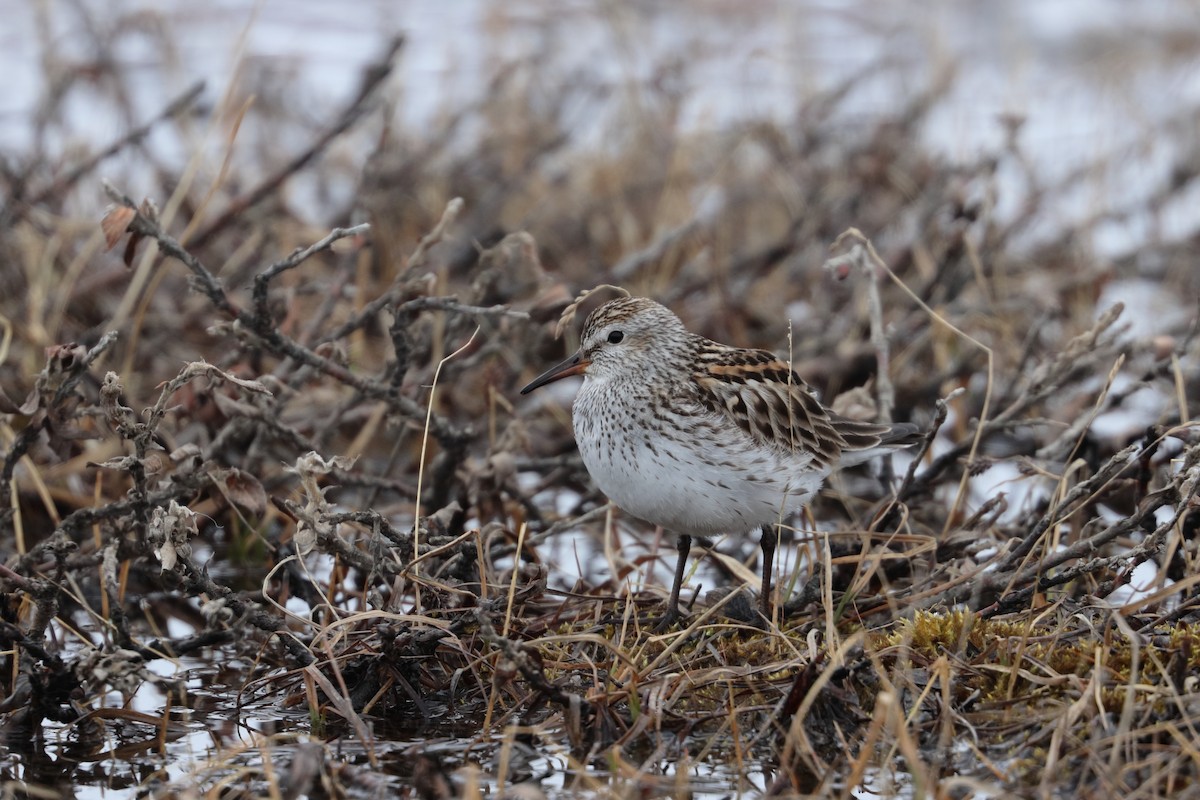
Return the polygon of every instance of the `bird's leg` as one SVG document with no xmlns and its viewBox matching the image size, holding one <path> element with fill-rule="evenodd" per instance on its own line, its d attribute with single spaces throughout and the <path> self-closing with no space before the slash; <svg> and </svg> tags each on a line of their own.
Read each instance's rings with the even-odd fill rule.
<svg viewBox="0 0 1200 800">
<path fill-rule="evenodd" d="M 775 551 L 778 540 L 778 533 L 775 525 L 767 525 L 762 527 L 761 546 L 763 559 L 762 570 L 762 579 L 760 595 L 760 611 L 765 619 L 770 621 L 772 617 L 771 586 Z"/>
<path fill-rule="evenodd" d="M 669 627 L 680 616 L 678 606 L 680 591 L 686 568 L 686 564 L 692 543 L 692 537 L 687 535 L 679 535 L 677 542 L 678 557 L 672 586 L 668 603 L 666 615 L 655 625 L 655 630 L 662 631 Z"/>
</svg>

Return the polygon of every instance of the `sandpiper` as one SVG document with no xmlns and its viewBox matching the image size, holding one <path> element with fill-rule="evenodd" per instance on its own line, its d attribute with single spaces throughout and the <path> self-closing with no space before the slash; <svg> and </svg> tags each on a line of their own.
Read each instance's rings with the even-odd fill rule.
<svg viewBox="0 0 1200 800">
<path fill-rule="evenodd" d="M 573 405 L 573 428 L 582 459 L 599 488 L 622 510 L 678 536 L 678 558 L 666 613 L 660 628 L 679 618 L 679 594 L 693 537 L 748 533 L 760 528 L 763 559 L 760 610 L 766 619 L 771 619 L 771 577 L 779 524 L 812 497 L 833 470 L 861 463 L 889 450 L 909 446 L 920 439 L 915 424 L 878 424 L 844 418 L 824 407 L 786 361 L 767 351 L 727 346 L 688 331 L 674 312 L 647 298 L 625 297 L 601 305 L 586 319 L 578 352 L 524 386 L 522 394 L 572 375 L 585 376 Z"/>
</svg>

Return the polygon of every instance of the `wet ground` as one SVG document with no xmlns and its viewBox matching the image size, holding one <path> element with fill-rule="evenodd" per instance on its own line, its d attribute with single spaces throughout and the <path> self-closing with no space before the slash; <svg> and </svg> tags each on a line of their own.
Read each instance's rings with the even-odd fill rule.
<svg viewBox="0 0 1200 800">
<path fill-rule="evenodd" d="M 0 37 L 10 88 L 0 99 L 0 411 L 5 507 L 0 517 L 5 791 L 29 796 L 620 797 L 1194 796 L 1196 625 L 1196 419 L 1200 380 L 1196 333 L 1198 26 L 1190 3 L 723 3 L 696 4 L 394 3 L 183 6 L 9 4 Z M 785 533 L 775 569 L 779 598 L 797 606 L 765 626 L 748 616 L 759 556 L 754 539 L 722 538 L 688 567 L 685 624 L 663 634 L 641 621 L 662 603 L 675 555 L 670 537 L 605 506 L 573 450 L 567 382 L 523 400 L 516 390 L 571 347 L 552 335 L 558 315 L 577 292 L 608 281 L 664 301 L 706 336 L 787 354 L 827 401 L 879 374 L 863 280 L 835 281 L 822 267 L 837 236 L 854 225 L 875 244 L 897 418 L 931 430 L 927 452 L 839 477 Z M 269 266 L 340 227 L 369 223 L 262 279 Z"/>
</svg>

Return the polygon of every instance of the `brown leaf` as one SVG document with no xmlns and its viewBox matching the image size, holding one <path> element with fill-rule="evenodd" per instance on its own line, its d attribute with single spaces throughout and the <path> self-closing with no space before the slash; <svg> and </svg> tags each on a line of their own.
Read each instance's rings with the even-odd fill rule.
<svg viewBox="0 0 1200 800">
<path fill-rule="evenodd" d="M 156 204 L 151 198 L 147 197 L 141 203 L 138 210 L 141 215 L 155 225 L 159 225 L 159 212 Z"/>
<path fill-rule="evenodd" d="M 136 253 L 137 246 L 144 237 L 140 234 L 134 232 L 130 237 L 123 253 L 123 262 L 127 267 L 131 267 Z"/>
<path fill-rule="evenodd" d="M 219 481 L 225 496 L 229 501 L 253 515 L 260 515 L 265 513 L 267 505 L 267 496 L 262 485 L 253 475 L 236 468 L 232 468 L 215 472 L 213 478 Z"/>
<path fill-rule="evenodd" d="M 31 416 L 38 407 L 39 395 L 36 389 L 30 391 L 27 395 L 23 403 L 18 404 L 0 387 L 0 413 L 9 414 L 19 414 L 25 416 Z"/>
<path fill-rule="evenodd" d="M 136 210 L 123 206 L 111 206 L 101 220 L 101 227 L 105 236 L 106 250 L 111 250 L 128 230 L 129 226 L 136 214 Z"/>
<path fill-rule="evenodd" d="M 44 348 L 47 360 L 46 365 L 36 382 L 36 387 L 39 392 L 46 393 L 52 393 L 59 387 L 80 361 L 86 357 L 87 348 L 75 342 L 54 345 Z"/>
</svg>

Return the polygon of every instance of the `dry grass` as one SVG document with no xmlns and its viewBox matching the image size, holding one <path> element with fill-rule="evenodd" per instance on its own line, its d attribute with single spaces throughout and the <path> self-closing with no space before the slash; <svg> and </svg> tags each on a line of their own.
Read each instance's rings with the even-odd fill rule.
<svg viewBox="0 0 1200 800">
<path fill-rule="evenodd" d="M 601 151 L 574 146 L 565 119 L 579 83 L 528 86 L 518 65 L 500 75 L 486 100 L 419 134 L 382 123 L 393 43 L 354 98 L 311 128 L 289 107 L 246 107 L 236 93 L 198 123 L 191 92 L 147 127 L 196 145 L 202 124 L 227 152 L 194 148 L 189 163 L 114 175 L 104 233 L 94 219 L 100 157 L 31 153 L 6 165 L 0 241 L 0 396 L 3 710 L 12 750 L 43 760 L 47 734 L 72 743 L 87 761 L 137 760 L 170 747 L 189 728 L 174 711 L 196 697 L 145 670 L 148 662 L 179 658 L 190 669 L 236 661 L 237 687 L 210 692 L 236 721 L 242 706 L 305 713 L 297 729 L 214 746 L 209 759 L 154 776 L 154 792 L 219 796 L 373 795 L 409 785 L 422 797 L 501 795 L 663 796 L 705 792 L 846 797 L 859 785 L 917 796 L 1200 797 L 1198 523 L 1200 369 L 1196 322 L 1146 339 L 1128 335 L 1121 312 L 1096 309 L 1102 288 L 1154 263 L 1159 284 L 1180 297 L 1200 296 L 1188 242 L 1154 242 L 1122 263 L 1099 263 L 1083 245 L 1110 216 L 1065 226 L 1052 242 L 1030 245 L 1029 228 L 1089 175 L 1016 189 L 999 183 L 1000 167 L 1029 167 L 1015 148 L 953 165 L 923 147 L 920 129 L 949 86 L 939 84 L 882 119 L 849 127 L 839 112 L 853 84 L 807 100 L 787 127 L 760 120 L 702 134 L 676 127 L 669 83 L 631 107 L 622 138 Z M 573 449 L 567 410 L 554 402 L 517 403 L 515 388 L 564 352 L 552 327 L 575 292 L 607 281 L 670 304 L 695 331 L 748 346 L 790 348 L 798 371 L 830 397 L 868 381 L 876 366 L 862 278 L 838 282 L 822 270 L 832 242 L 853 225 L 874 245 L 897 417 L 929 425 L 933 448 L 891 485 L 859 474 L 835 483 L 801 520 L 779 585 L 794 607 L 764 630 L 738 621 L 742 593 L 701 597 L 684 627 L 657 635 L 638 623 L 666 594 L 646 572 L 674 555 L 636 522 L 604 508 Z M 292 153 L 260 152 L 260 176 L 235 182 L 227 168 L 246 121 L 310 141 Z M 1143 386 L 1175 399 L 1151 426 L 1114 439 L 1092 431 L 1098 414 L 1120 408 Z M 289 210 L 289 188 L 301 182 L 319 197 L 350 181 L 354 200 L 312 226 Z M 592 536 L 577 582 L 546 555 L 567 532 Z M 106 693 L 130 695 L 151 680 L 167 698 L 158 716 L 120 707 Z M 739 587 L 757 567 L 726 542 L 707 560 Z M 1155 590 L 1132 603 L 1112 599 L 1143 561 L 1158 565 Z M 1016 465 L 1009 495 L 972 496 L 971 477 Z M 989 197 L 1020 190 L 1015 217 L 995 216 Z M 350 161 L 332 147 L 351 135 L 375 150 Z M 1161 208 L 1188 189 L 1191 172 L 1156 194 Z M 46 98 L 38 118 L 65 125 L 57 94 Z M 120 157 L 141 147 L 132 134 L 105 151 Z M 195 626 L 194 636 L 167 635 L 178 620 Z M 126 196 L 135 181 L 158 205 Z M 464 133 L 464 120 L 485 120 L 484 132 Z M 1042 487 L 1024 501 L 1018 481 Z M 137 744 L 108 753 L 113 737 Z"/>
</svg>

